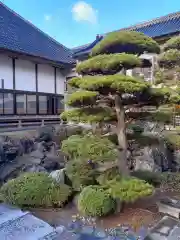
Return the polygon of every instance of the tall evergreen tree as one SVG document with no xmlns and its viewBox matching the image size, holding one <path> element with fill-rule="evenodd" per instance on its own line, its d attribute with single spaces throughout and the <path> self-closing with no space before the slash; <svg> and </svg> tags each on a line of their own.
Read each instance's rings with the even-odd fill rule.
<svg viewBox="0 0 180 240">
<path fill-rule="evenodd" d="M 169 93 L 164 89 L 153 89 L 150 84 L 146 82 L 142 79 L 126 75 L 126 70 L 135 68 L 136 67 L 146 67 L 147 62 L 139 58 L 140 55 L 144 53 L 160 53 L 160 48 L 157 42 L 142 33 L 131 31 L 132 32 L 122 31 L 120 32 L 113 32 L 104 37 L 92 50 L 89 59 L 82 62 L 77 65 L 76 69 L 80 76 L 76 77 L 69 81 L 69 85 L 74 88 L 74 92 L 69 97 L 67 103 L 72 108 L 64 112 L 61 117 L 69 121 L 79 122 L 98 123 L 102 125 L 107 122 L 114 126 L 115 132 L 117 135 L 119 147 L 119 158 L 118 165 L 120 173 L 125 175 L 130 174 L 127 165 L 127 127 L 128 123 L 140 116 L 134 112 L 134 108 L 139 108 L 145 105 L 158 105 L 163 103 L 169 99 Z"/>
</svg>

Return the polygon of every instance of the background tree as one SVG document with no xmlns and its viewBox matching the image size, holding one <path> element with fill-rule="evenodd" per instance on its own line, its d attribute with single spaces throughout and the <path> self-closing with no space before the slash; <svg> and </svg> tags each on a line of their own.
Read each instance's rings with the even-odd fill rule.
<svg viewBox="0 0 180 240">
<path fill-rule="evenodd" d="M 167 86 L 178 86 L 179 88 L 180 72 L 180 36 L 178 36 L 170 39 L 165 43 L 162 49 L 164 51 L 159 55 L 158 59 L 160 70 L 159 68 L 158 74 L 156 77 L 157 83 L 158 83 L 161 77 L 161 82 L 165 84 Z"/>
<path fill-rule="evenodd" d="M 118 167 L 121 174 L 127 175 L 129 172 L 127 166 L 127 124 L 139 117 L 139 113 L 136 112 L 135 109 L 149 105 L 158 105 L 167 101 L 170 96 L 169 92 L 164 89 L 153 89 L 150 84 L 140 79 L 130 76 L 125 75 L 127 69 L 131 69 L 137 67 L 144 67 L 148 66 L 147 61 L 140 60 L 139 56 L 145 52 L 154 53 L 160 53 L 160 48 L 156 41 L 139 32 L 130 32 L 122 31 L 120 32 L 114 32 L 109 34 L 93 48 L 89 59 L 82 62 L 77 65 L 76 70 L 82 76 L 73 78 L 68 84 L 76 90 L 69 97 L 67 103 L 69 106 L 74 108 L 64 112 L 61 117 L 69 121 L 95 123 L 99 123 L 103 126 L 107 122 L 114 126 L 113 130 L 117 135 L 119 148 Z"/>
</svg>

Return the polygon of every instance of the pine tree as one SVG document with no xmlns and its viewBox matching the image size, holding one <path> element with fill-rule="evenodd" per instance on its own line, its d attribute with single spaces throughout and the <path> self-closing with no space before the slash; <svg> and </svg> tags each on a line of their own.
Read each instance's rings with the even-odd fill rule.
<svg viewBox="0 0 180 240">
<path fill-rule="evenodd" d="M 139 58 L 140 55 L 144 53 L 160 53 L 160 48 L 157 42 L 142 33 L 131 31 L 132 32 L 123 31 L 119 32 L 114 32 L 107 35 L 92 50 L 89 59 L 82 62 L 77 65 L 76 70 L 81 75 L 70 80 L 69 85 L 75 90 L 69 97 L 67 103 L 72 108 L 64 112 L 61 117 L 69 121 L 79 122 L 98 123 L 101 125 L 108 123 L 114 126 L 115 132 L 117 135 L 119 147 L 119 156 L 118 167 L 121 174 L 128 175 L 129 171 L 127 167 L 127 125 L 133 120 L 140 116 L 141 113 L 134 112 L 134 109 L 149 105 L 158 105 L 163 103 L 169 99 L 169 92 L 165 89 L 153 89 L 150 85 L 142 79 L 126 75 L 126 70 L 135 68 L 136 67 L 146 67 L 148 63 Z"/>
<path fill-rule="evenodd" d="M 180 78 L 180 36 L 175 36 L 177 37 L 173 37 L 167 41 L 164 45 L 162 49 L 163 51 L 160 55 L 158 59 L 159 61 L 160 72 L 162 73 L 163 77 L 162 81 L 163 83 L 172 87 L 172 85 L 180 86 L 179 82 Z"/>
</svg>

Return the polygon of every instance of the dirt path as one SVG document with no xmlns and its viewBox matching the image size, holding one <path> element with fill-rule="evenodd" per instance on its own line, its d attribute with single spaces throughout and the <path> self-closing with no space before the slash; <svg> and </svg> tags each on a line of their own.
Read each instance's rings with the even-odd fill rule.
<svg viewBox="0 0 180 240">
<path fill-rule="evenodd" d="M 136 230 L 141 226 L 149 227 L 153 225 L 160 220 L 163 216 L 163 214 L 158 213 L 158 209 L 156 203 L 161 199 L 167 196 L 171 197 L 179 195 L 178 196 L 180 200 L 180 194 L 174 193 L 163 193 L 157 190 L 154 196 L 146 198 L 147 199 L 140 200 L 133 204 L 127 204 L 124 209 L 121 213 L 108 216 L 102 218 L 97 221 L 97 225 L 103 228 L 107 228 L 114 227 L 120 224 L 127 224 L 132 226 Z M 61 210 L 33 210 L 32 213 L 36 216 L 42 219 L 52 225 L 57 226 L 62 224 L 66 226 L 71 220 L 72 215 L 76 215 L 78 212 L 76 208 L 73 204 L 70 204 Z"/>
</svg>

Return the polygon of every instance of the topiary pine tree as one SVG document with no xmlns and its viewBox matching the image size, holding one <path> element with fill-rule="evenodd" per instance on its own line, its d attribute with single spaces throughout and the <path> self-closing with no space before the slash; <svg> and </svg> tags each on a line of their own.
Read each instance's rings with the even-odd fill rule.
<svg viewBox="0 0 180 240">
<path fill-rule="evenodd" d="M 110 33 L 93 48 L 89 59 L 82 62 L 77 65 L 76 70 L 81 76 L 73 78 L 69 81 L 69 85 L 76 90 L 69 97 L 67 103 L 72 108 L 64 112 L 61 117 L 69 121 L 79 122 L 98 123 L 102 124 L 107 122 L 113 125 L 118 138 L 119 150 L 119 161 L 118 165 L 120 173 L 126 175 L 130 173 L 127 167 L 127 139 L 126 134 L 127 124 L 139 114 L 133 115 L 135 107 L 140 107 L 146 105 L 156 105 L 161 104 L 169 98 L 169 92 L 165 89 L 153 89 L 150 84 L 139 78 L 125 75 L 127 69 L 131 69 L 137 67 L 144 67 L 146 63 L 138 57 L 145 52 L 154 53 L 160 53 L 160 48 L 157 42 L 142 33 L 131 31 L 132 32 L 123 31 Z"/>
</svg>

